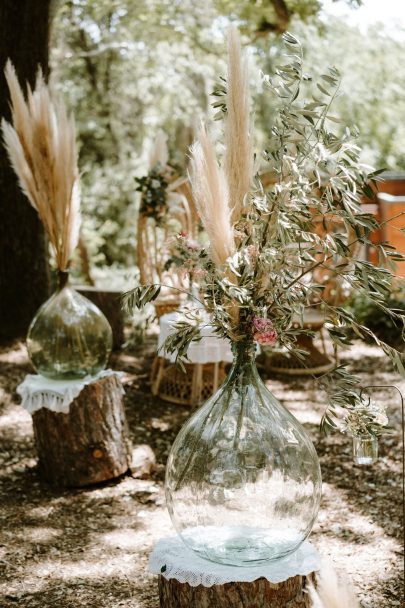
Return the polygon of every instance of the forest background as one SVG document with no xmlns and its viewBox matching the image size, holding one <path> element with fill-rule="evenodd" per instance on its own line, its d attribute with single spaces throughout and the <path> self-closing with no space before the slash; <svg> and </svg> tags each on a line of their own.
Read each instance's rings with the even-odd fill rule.
<svg viewBox="0 0 405 608">
<path fill-rule="evenodd" d="M 240 2 L 233 0 L 182 1 L 154 0 L 74 0 L 59 3 L 54 16 L 51 46 L 51 65 L 54 82 L 76 117 L 80 150 L 80 169 L 82 173 L 83 236 L 89 252 L 93 274 L 98 283 L 123 288 L 136 273 L 136 216 L 139 203 L 134 177 L 146 174 L 148 153 L 159 128 L 167 134 L 171 161 L 182 172 L 186 171 L 188 147 L 201 118 L 214 115 L 209 98 L 219 77 L 225 73 L 225 53 L 224 36 L 230 19 L 239 24 L 250 54 L 257 145 L 265 140 L 274 110 L 263 93 L 259 70 L 271 75 L 282 58 L 283 48 L 279 34 L 286 29 L 298 36 L 304 48 L 306 70 L 313 75 L 322 74 L 327 66 L 335 65 L 343 75 L 340 95 L 335 103 L 335 113 L 346 124 L 355 124 L 359 130 L 359 145 L 364 148 L 364 161 L 392 172 L 405 171 L 405 123 L 398 120 L 405 115 L 405 27 L 400 18 L 402 11 L 399 1 L 396 23 L 390 23 L 386 12 L 395 15 L 395 1 L 388 2 L 383 15 L 373 13 L 374 2 L 344 1 L 290 0 L 286 2 Z"/>
</svg>

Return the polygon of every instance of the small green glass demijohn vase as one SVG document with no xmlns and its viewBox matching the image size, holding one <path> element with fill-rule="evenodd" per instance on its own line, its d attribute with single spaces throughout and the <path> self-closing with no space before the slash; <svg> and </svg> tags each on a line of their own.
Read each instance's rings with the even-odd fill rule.
<svg viewBox="0 0 405 608">
<path fill-rule="evenodd" d="M 68 283 L 68 272 L 60 272 L 58 276 L 58 286 L 56 292 L 40 307 L 29 328 L 27 338 L 27 346 L 29 357 L 38 374 L 42 375 L 48 378 L 60 380 L 79 379 L 89 375 L 94 376 L 106 367 L 112 349 L 112 330 L 104 314 L 89 300 L 70 287 Z"/>
<path fill-rule="evenodd" d="M 234 363 L 224 384 L 185 424 L 175 440 L 168 459 L 166 474 L 166 500 L 172 522 L 186 545 L 202 557 L 215 562 L 240 566 L 249 566 L 282 558 L 294 552 L 309 535 L 317 515 L 321 496 L 321 476 L 319 462 L 314 446 L 300 423 L 283 407 L 262 382 L 256 368 L 254 343 L 237 343 L 233 346 Z"/>
</svg>

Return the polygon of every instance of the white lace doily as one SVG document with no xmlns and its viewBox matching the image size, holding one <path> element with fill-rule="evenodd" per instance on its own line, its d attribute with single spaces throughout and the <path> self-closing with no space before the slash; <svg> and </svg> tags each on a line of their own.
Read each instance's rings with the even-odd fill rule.
<svg viewBox="0 0 405 608">
<path fill-rule="evenodd" d="M 52 380 L 40 375 L 29 374 L 17 388 L 17 392 L 22 398 L 21 406 L 27 410 L 30 414 L 42 408 L 46 408 L 58 413 L 68 413 L 70 405 L 75 398 L 80 394 L 84 386 L 98 380 L 103 377 L 114 376 L 121 378 L 123 373 L 107 369 L 109 370 L 103 370 L 94 376 L 87 376 L 81 379 L 67 380 Z"/>
<path fill-rule="evenodd" d="M 150 573 L 161 575 L 168 579 L 175 579 L 182 583 L 187 583 L 192 587 L 200 585 L 207 587 L 233 582 L 251 582 L 263 577 L 272 583 L 276 584 L 298 575 L 305 576 L 320 569 L 321 559 L 316 549 L 306 540 L 297 551 L 285 558 L 272 562 L 267 562 L 259 566 L 245 567 L 239 567 L 211 562 L 200 557 L 187 547 L 178 536 L 164 538 L 158 541 L 150 557 L 149 568 Z"/>
</svg>

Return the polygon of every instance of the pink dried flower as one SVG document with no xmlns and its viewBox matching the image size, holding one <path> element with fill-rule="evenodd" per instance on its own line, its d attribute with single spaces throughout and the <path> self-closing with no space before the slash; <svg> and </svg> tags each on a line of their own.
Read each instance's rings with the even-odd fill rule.
<svg viewBox="0 0 405 608">
<path fill-rule="evenodd" d="M 259 332 L 254 333 L 254 340 L 263 345 L 272 345 L 276 344 L 278 336 L 276 330 L 272 330 L 268 332 L 259 333 Z"/>
<path fill-rule="evenodd" d="M 254 316 L 253 319 L 253 325 L 256 330 L 260 332 L 268 331 L 269 330 L 273 329 L 273 324 L 271 320 L 264 317 Z"/>
<path fill-rule="evenodd" d="M 255 316 L 253 319 L 254 335 L 254 340 L 263 345 L 274 345 L 277 341 L 278 336 L 276 330 L 274 329 L 272 321 L 269 319 L 262 317 Z"/>
</svg>

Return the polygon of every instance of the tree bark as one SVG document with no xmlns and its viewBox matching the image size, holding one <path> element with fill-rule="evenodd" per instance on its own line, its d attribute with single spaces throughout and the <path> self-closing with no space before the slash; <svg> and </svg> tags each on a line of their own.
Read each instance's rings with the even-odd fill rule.
<svg viewBox="0 0 405 608">
<path fill-rule="evenodd" d="M 15 174 L 10 165 L 4 145 L 0 143 L 0 340 L 19 337 L 25 334 L 29 324 L 39 306 L 45 301 L 49 294 L 48 250 L 42 225 L 37 214 L 19 188 Z M 38 66 L 41 66 L 46 77 L 50 71 L 48 65 L 51 0 L 1 0 L 0 5 L 0 117 L 10 120 L 9 94 L 4 75 L 3 69 L 8 58 L 12 60 L 21 84 L 28 81 L 33 87 Z"/>
<path fill-rule="evenodd" d="M 278 584 L 272 584 L 263 577 L 252 582 L 235 582 L 209 587 L 199 586 L 193 587 L 186 583 L 181 583 L 175 579 L 166 580 L 163 576 L 159 576 L 159 586 L 160 608 L 263 608 L 267 606 L 274 608 L 310 608 L 310 600 L 306 588 L 308 580 L 312 575 L 310 577 L 296 576 Z"/>
<path fill-rule="evenodd" d="M 47 482 L 56 487 L 82 487 L 111 479 L 123 474 L 128 470 L 130 463 L 130 446 L 127 436 L 127 425 L 123 406 L 122 385 L 115 376 L 108 376 L 85 386 L 79 395 L 71 404 L 68 414 L 54 412 L 44 407 L 33 414 L 33 422 L 36 446 L 39 459 L 39 469 L 41 477 Z"/>
<path fill-rule="evenodd" d="M 94 280 L 91 274 L 90 259 L 87 247 L 84 238 L 80 233 L 78 243 L 78 251 L 80 259 L 81 271 L 84 277 L 87 284 L 93 287 L 95 286 Z"/>
<path fill-rule="evenodd" d="M 257 32 L 258 35 L 268 34 L 266 33 L 270 32 L 274 32 L 278 34 L 282 34 L 287 30 L 292 16 L 290 10 L 289 10 L 285 0 L 269 0 L 269 4 L 273 6 L 276 16 L 276 22 L 270 22 L 264 18 L 260 23 Z"/>
<path fill-rule="evenodd" d="M 104 290 L 89 286 L 75 286 L 76 290 L 95 304 L 103 313 L 105 315 L 111 326 L 113 334 L 113 350 L 119 350 L 122 346 L 125 340 L 124 331 L 124 313 L 122 309 L 121 298 L 122 292 L 115 290 Z"/>
</svg>

